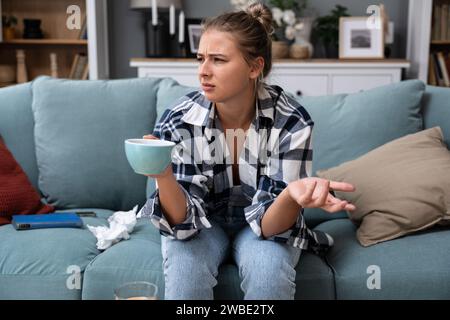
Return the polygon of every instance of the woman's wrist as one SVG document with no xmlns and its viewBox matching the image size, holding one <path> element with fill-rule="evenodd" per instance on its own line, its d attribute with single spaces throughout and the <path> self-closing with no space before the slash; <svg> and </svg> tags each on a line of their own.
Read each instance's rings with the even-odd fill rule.
<svg viewBox="0 0 450 320">
<path fill-rule="evenodd" d="M 285 188 L 276 198 L 274 202 L 269 207 L 263 217 L 261 223 L 262 232 L 264 239 L 277 234 L 284 232 L 293 226 L 298 218 L 300 212 L 301 206 L 295 201 L 291 197 L 288 188 Z"/>
<path fill-rule="evenodd" d="M 171 174 L 169 175 L 160 176 L 156 178 L 157 184 L 159 188 L 170 185 L 173 185 L 175 181 L 176 184 L 177 182 L 173 174 Z"/>
<path fill-rule="evenodd" d="M 165 176 L 167 175 L 156 178 L 159 191 L 159 197 L 161 206 L 165 216 L 170 225 L 173 226 L 181 223 L 185 220 L 187 207 L 186 206 L 186 197 L 180 186 L 175 178 L 173 174 Z"/>
<path fill-rule="evenodd" d="M 279 196 L 280 196 L 283 198 L 285 202 L 291 206 L 295 206 L 299 208 L 297 209 L 301 209 L 303 207 L 295 200 L 297 199 L 293 199 L 291 193 L 288 188 L 289 188 L 289 184 L 280 194 Z"/>
</svg>

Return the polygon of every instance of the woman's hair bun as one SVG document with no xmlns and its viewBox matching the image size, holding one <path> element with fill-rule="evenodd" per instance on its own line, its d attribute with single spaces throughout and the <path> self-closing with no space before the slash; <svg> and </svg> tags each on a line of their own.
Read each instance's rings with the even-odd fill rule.
<svg viewBox="0 0 450 320">
<path fill-rule="evenodd" d="M 245 11 L 254 18 L 258 20 L 263 26 L 266 31 L 269 35 L 273 33 L 273 29 L 272 25 L 273 19 L 271 11 L 267 6 L 262 3 L 258 2 L 257 2 L 250 4 Z"/>
</svg>

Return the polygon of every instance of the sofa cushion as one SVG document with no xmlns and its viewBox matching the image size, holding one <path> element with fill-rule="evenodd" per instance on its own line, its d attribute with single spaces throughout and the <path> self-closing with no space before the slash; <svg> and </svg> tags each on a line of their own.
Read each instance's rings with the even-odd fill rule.
<svg viewBox="0 0 450 320">
<path fill-rule="evenodd" d="M 336 299 L 450 299 L 450 257 L 448 253 L 450 249 L 450 229 L 438 227 L 405 237 L 382 243 L 369 247 L 362 247 L 358 242 L 355 236 L 356 228 L 349 219 L 338 219 L 320 224 L 317 229 L 328 233 L 335 239 L 335 243 L 326 257 L 330 265 L 334 270 L 336 286 Z"/>
<path fill-rule="evenodd" d="M 164 298 L 164 277 L 162 271 L 162 259 L 160 245 L 160 235 L 148 219 L 139 219 L 133 231 L 130 235 L 130 239 L 116 244 L 104 251 L 91 262 L 86 269 L 84 276 L 82 299 L 97 300 L 114 299 L 114 289 L 127 282 L 138 281 L 146 281 L 154 283 L 158 286 L 158 299 Z"/>
<path fill-rule="evenodd" d="M 336 192 L 337 197 L 348 201 L 356 206 L 356 210 L 349 212 L 350 219 L 358 226 L 357 237 L 363 246 L 373 245 L 380 242 L 389 240 L 427 228 L 443 220 L 450 220 L 450 153 L 443 141 L 442 131 L 439 126 L 402 137 L 375 149 L 356 159 L 342 164 L 334 168 L 318 172 L 318 176 L 330 180 L 349 182 L 355 186 L 355 192 Z"/>
<path fill-rule="evenodd" d="M 115 210 L 130 210 L 137 204 L 145 204 L 145 193 L 146 177 L 134 173 L 127 161 L 124 150 L 124 139 L 141 137 L 153 129 L 155 118 L 156 93 L 160 79 L 145 78 L 137 79 L 86 81 L 52 79 L 48 77 L 41 77 L 33 82 L 33 102 L 32 106 L 35 122 L 35 132 L 36 152 L 39 171 L 39 186 L 49 204 L 59 208 L 94 207 Z"/>
<path fill-rule="evenodd" d="M 0 137 L 0 221 L 0 225 L 11 223 L 12 215 L 35 214 L 41 214 L 53 212 L 54 208 L 48 205 L 43 204 L 40 200 L 40 196 L 33 187 L 26 175 L 11 153 L 5 145 L 1 136 Z"/>
<path fill-rule="evenodd" d="M 357 93 L 322 97 L 307 97 L 299 98 L 299 102 L 304 106 L 315 123 L 312 135 L 313 155 L 313 176 L 319 170 L 334 167 L 342 163 L 356 158 L 379 146 L 408 134 L 417 132 L 423 128 L 423 121 L 420 112 L 420 104 L 425 86 L 420 80 L 409 80 Z M 345 211 L 330 214 L 320 209 L 312 209 L 306 208 L 305 217 L 310 228 L 324 220 L 346 217 Z"/>
<path fill-rule="evenodd" d="M 197 87 L 193 87 L 182 85 L 172 78 L 164 78 L 161 82 L 158 89 L 157 98 L 157 120 L 158 122 L 166 109 L 171 109 L 176 105 L 175 102 L 188 93 L 200 89 Z"/>
<path fill-rule="evenodd" d="M 5 88 L 0 89 L 0 134 L 3 138 L 8 148 L 27 175 L 34 188 L 38 190 L 38 172 L 35 152 L 34 135 L 34 127 L 33 116 L 31 108 L 32 100 L 32 96 L 31 83 L 26 83 Z"/>
<path fill-rule="evenodd" d="M 422 102 L 422 109 L 424 121 L 424 128 L 428 129 L 433 127 L 438 126 L 442 129 L 446 145 L 450 150 L 450 106 L 449 108 L 450 100 L 450 89 L 446 88 L 431 86 L 427 86 L 424 95 Z"/>
<path fill-rule="evenodd" d="M 10 225 L 0 226 L 0 299 L 81 299 L 81 294 L 83 282 L 83 274 L 87 264 L 100 253 L 96 247 L 96 239 L 86 227 L 81 228 L 58 228 L 17 231 Z M 84 209 L 78 211 L 96 211 L 99 218 L 82 218 L 84 225 L 90 224 L 94 226 L 107 225 L 107 217 L 113 213 L 106 210 L 90 209 Z M 82 272 L 78 278 L 77 272 Z"/>
<path fill-rule="evenodd" d="M 160 243 L 161 237 L 158 231 L 148 218 L 139 219 L 131 236 L 130 240 L 119 242 L 96 257 L 87 267 L 84 276 L 83 299 L 114 299 L 114 289 L 127 282 L 136 281 L 148 281 L 154 283 L 158 286 L 158 299 L 164 299 L 164 276 L 162 268 L 162 259 Z M 334 281 L 332 272 L 325 263 L 318 256 L 307 253 L 303 253 L 298 264 L 296 281 L 297 285 L 296 299 L 334 299 Z M 243 299 L 243 293 L 240 288 L 240 281 L 237 267 L 233 264 L 224 264 L 219 268 L 218 284 L 214 289 L 215 299 Z"/>
</svg>

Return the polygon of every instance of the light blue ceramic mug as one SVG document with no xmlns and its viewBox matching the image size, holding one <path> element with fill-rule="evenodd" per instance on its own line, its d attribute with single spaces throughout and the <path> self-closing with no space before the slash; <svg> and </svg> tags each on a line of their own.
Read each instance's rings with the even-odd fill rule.
<svg viewBox="0 0 450 320">
<path fill-rule="evenodd" d="M 136 173 L 150 175 L 162 173 L 165 168 L 171 163 L 171 152 L 176 143 L 164 140 L 142 139 L 127 139 L 125 142 L 125 151 L 128 162 Z"/>
</svg>

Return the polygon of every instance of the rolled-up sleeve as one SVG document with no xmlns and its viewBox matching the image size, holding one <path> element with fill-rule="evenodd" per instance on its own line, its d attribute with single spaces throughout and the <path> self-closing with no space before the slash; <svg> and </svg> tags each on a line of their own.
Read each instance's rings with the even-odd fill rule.
<svg viewBox="0 0 450 320">
<path fill-rule="evenodd" d="M 300 117 L 291 117 L 286 123 L 280 132 L 278 138 L 279 143 L 275 144 L 270 150 L 266 168 L 259 178 L 257 190 L 253 197 L 251 205 L 245 208 L 246 218 L 255 234 L 263 239 L 261 228 L 261 222 L 267 210 L 272 204 L 276 198 L 287 186 L 289 182 L 311 176 L 312 172 L 312 132 L 313 124 L 312 120 L 306 121 Z M 303 216 L 303 208 L 301 208 L 297 219 L 294 225 L 283 233 L 277 234 L 267 238 L 267 240 L 272 240 L 286 243 L 302 249 L 308 249 L 308 236 L 314 235 L 305 235 L 309 230 L 306 226 Z M 326 241 L 328 244 L 328 239 L 321 239 Z"/>
<path fill-rule="evenodd" d="M 188 142 L 189 139 L 180 139 L 186 131 L 182 134 L 180 128 L 182 124 L 177 122 L 179 117 L 173 115 L 170 111 L 166 111 L 161 120 L 156 126 L 153 135 L 162 139 L 176 142 L 177 144 L 172 155 L 172 166 L 175 177 L 186 198 L 186 205 L 187 211 L 185 220 L 179 224 L 171 226 L 166 218 L 162 208 L 158 189 L 148 198 L 146 203 L 143 208 L 141 216 L 150 218 L 152 223 L 159 229 L 161 234 L 168 237 L 180 240 L 186 240 L 190 239 L 200 232 L 204 228 L 210 228 L 211 226 L 206 216 L 206 202 L 209 196 L 208 179 L 195 164 L 194 153 L 191 148 L 197 148 Z"/>
</svg>

